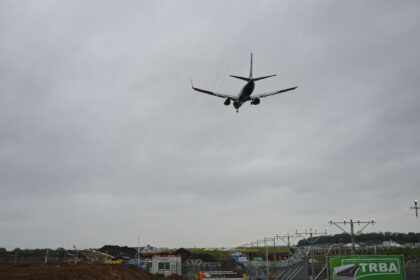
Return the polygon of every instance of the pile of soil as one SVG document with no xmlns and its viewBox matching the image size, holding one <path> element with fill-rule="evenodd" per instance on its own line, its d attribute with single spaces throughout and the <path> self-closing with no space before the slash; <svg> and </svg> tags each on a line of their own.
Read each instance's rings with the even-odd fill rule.
<svg viewBox="0 0 420 280">
<path fill-rule="evenodd" d="M 137 256 L 137 250 L 134 248 L 125 246 L 107 245 L 106 245 L 101 248 L 97 250 L 100 252 L 105 253 L 114 257 L 119 258 L 121 257 L 134 258 Z"/>
<path fill-rule="evenodd" d="M 187 250 L 183 248 L 181 248 L 174 252 L 175 255 L 180 256 L 183 261 L 189 259 L 200 259 L 205 262 L 214 262 L 218 261 L 212 256 L 207 254 L 194 254 Z"/>
<path fill-rule="evenodd" d="M 161 275 L 154 275 L 139 269 L 132 265 L 120 265 L 98 264 L 61 264 L 31 265 L 0 265 L 0 279 L 7 279 L 14 280 L 19 279 L 42 280 L 109 280 L 113 279 L 128 280 L 161 280 L 165 278 Z M 186 280 L 182 277 L 173 275 L 168 278 L 174 280 Z"/>
</svg>

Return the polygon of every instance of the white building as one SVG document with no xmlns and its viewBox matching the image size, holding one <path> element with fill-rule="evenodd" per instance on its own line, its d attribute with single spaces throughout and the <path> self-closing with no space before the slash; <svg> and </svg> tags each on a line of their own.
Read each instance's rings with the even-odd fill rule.
<svg viewBox="0 0 420 280">
<path fill-rule="evenodd" d="M 169 256 L 162 256 L 156 255 L 152 257 L 152 266 L 150 272 L 154 274 L 158 274 L 156 273 L 162 274 L 166 277 L 172 274 L 182 275 L 181 262 L 181 257 L 179 256 L 167 255 Z"/>
<path fill-rule="evenodd" d="M 390 240 L 391 241 L 383 241 L 383 247 L 396 248 L 398 248 L 403 247 L 401 245 L 395 242 Z"/>
</svg>

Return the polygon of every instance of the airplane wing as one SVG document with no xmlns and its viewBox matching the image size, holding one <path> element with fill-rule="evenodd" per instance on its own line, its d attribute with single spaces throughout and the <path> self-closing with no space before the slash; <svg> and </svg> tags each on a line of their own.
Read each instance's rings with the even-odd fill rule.
<svg viewBox="0 0 420 280">
<path fill-rule="evenodd" d="M 250 98 L 250 100 L 254 100 L 258 98 L 262 98 L 274 95 L 285 92 L 293 90 L 294 90 L 298 87 L 291 87 L 293 88 L 289 88 L 285 89 L 272 92 L 260 94 L 254 95 L 253 94 Z"/>
<path fill-rule="evenodd" d="M 232 100 L 236 100 L 237 98 L 237 96 L 229 94 L 219 93 L 202 89 L 194 87 L 192 82 L 191 80 L 191 85 L 193 90 L 207 94 L 215 96 L 222 98 L 228 98 Z"/>
</svg>

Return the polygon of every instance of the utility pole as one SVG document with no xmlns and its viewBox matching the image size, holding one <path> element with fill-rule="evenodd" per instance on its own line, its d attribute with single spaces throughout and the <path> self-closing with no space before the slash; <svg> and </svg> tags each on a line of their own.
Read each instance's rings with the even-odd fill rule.
<svg viewBox="0 0 420 280">
<path fill-rule="evenodd" d="M 78 260 L 78 250 L 76 246 L 74 244 L 73 247 L 76 251 L 75 258 L 75 264 L 77 264 Z"/>
<path fill-rule="evenodd" d="M 415 209 L 416 218 L 418 218 L 418 209 L 420 209 L 417 205 L 417 200 L 414 200 L 414 207 L 410 207 L 410 209 Z"/>
<path fill-rule="evenodd" d="M 48 258 L 49 249 L 46 250 L 46 254 L 45 258 L 44 263 L 47 264 Z"/>
<path fill-rule="evenodd" d="M 312 248 L 311 253 L 311 276 L 312 276 L 311 278 L 312 280 L 316 278 L 314 278 L 315 274 L 315 266 L 314 255 L 314 251 Z"/>
<path fill-rule="evenodd" d="M 307 229 L 305 229 L 305 232 L 299 232 L 296 228 L 296 230 L 295 234 L 299 236 L 299 238 L 305 239 L 306 240 L 311 244 L 315 243 L 322 235 L 327 235 L 327 231 L 325 228 L 324 232 L 319 232 L 315 229 L 313 232 L 311 227 L 309 230 L 309 233 Z M 314 239 L 313 238 L 313 237 L 318 237 Z"/>
<path fill-rule="evenodd" d="M 138 234 L 137 236 L 137 268 L 141 269 L 140 268 L 140 239 Z"/>
<path fill-rule="evenodd" d="M 345 219 L 343 222 L 335 222 L 331 220 L 329 221 L 330 225 L 330 226 L 334 225 L 343 231 L 343 232 L 348 234 L 348 232 L 342 227 L 340 225 L 341 223 L 345 227 L 349 224 L 350 226 L 350 232 L 352 245 L 352 249 L 351 254 L 354 255 L 355 255 L 356 250 L 355 249 L 355 240 L 354 225 L 356 222 L 359 226 L 362 225 L 364 226 L 356 233 L 357 235 L 361 233 L 369 224 L 375 224 L 375 222 L 373 218 L 371 221 L 360 221 L 359 219 L 356 221 L 354 222 L 351 218 L 349 223 Z"/>
<path fill-rule="evenodd" d="M 277 239 L 282 241 L 287 244 L 288 252 L 288 256 L 290 253 L 291 241 L 291 237 L 293 242 L 296 239 L 297 235 L 288 233 L 283 233 L 285 234 L 281 235 L 276 234 L 273 238 L 273 240 Z"/>
<path fill-rule="evenodd" d="M 268 250 L 267 241 L 270 239 L 268 238 L 264 238 L 264 240 L 263 238 L 266 252 L 266 265 L 267 275 L 267 279 L 270 279 L 269 270 L 268 255 Z"/>
<path fill-rule="evenodd" d="M 309 230 L 305 229 L 305 232 L 298 232 L 297 228 L 296 230 L 296 235 L 306 240 L 312 245 L 317 242 L 318 239 L 323 235 L 327 235 L 327 231 L 325 228 L 325 232 L 319 232 L 316 230 L 313 232 L 311 227 Z M 309 248 L 311 254 L 310 258 L 311 262 L 311 279 L 315 279 L 315 263 L 314 252 L 312 247 Z M 313 237 L 318 237 L 314 239 Z"/>
</svg>

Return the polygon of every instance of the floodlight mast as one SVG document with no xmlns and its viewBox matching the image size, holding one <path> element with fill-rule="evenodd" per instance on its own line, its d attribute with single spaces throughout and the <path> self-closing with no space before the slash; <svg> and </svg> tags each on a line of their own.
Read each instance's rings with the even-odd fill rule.
<svg viewBox="0 0 420 280">
<path fill-rule="evenodd" d="M 140 268 L 140 239 L 138 234 L 137 237 L 137 267 Z"/>
<path fill-rule="evenodd" d="M 296 229 L 295 235 L 299 237 L 300 238 L 302 238 L 308 242 L 311 246 L 317 242 L 322 235 L 327 235 L 327 231 L 325 228 L 325 232 L 319 232 L 315 229 L 314 233 L 312 230 L 312 228 L 310 228 L 309 231 L 309 233 L 307 229 L 305 229 L 305 232 L 298 232 L 298 229 Z M 313 252 L 313 251 L 310 246 L 308 253 L 307 251 L 307 255 L 311 250 L 311 271 L 312 279 L 314 279 L 315 271 L 315 267 L 313 259 L 314 259 Z"/>
<path fill-rule="evenodd" d="M 292 243 L 297 239 L 295 238 L 300 237 L 296 234 L 285 233 L 282 235 L 277 234 L 273 237 L 274 243 L 276 239 L 277 240 L 280 240 L 284 242 L 287 246 L 288 250 L 288 255 L 290 255 L 291 243 Z"/>
<path fill-rule="evenodd" d="M 295 233 L 298 237 L 306 240 L 311 244 L 315 243 L 322 235 L 327 235 L 327 229 L 325 228 L 324 232 L 318 232 L 317 228 L 313 231 L 311 227 L 309 230 L 309 233 L 307 229 L 305 229 L 305 232 L 298 232 L 297 228 Z M 315 239 L 313 238 L 316 237 Z"/>
<path fill-rule="evenodd" d="M 415 209 L 416 217 L 417 219 L 418 217 L 418 211 L 419 207 L 417 205 L 417 200 L 414 200 L 414 207 L 410 207 L 410 209 Z"/>
<path fill-rule="evenodd" d="M 76 250 L 75 259 L 75 264 L 77 264 L 78 260 L 78 249 L 75 244 L 74 246 L 73 244 L 73 248 Z"/>
<path fill-rule="evenodd" d="M 285 233 L 282 235 L 277 234 L 271 237 L 265 237 L 262 239 L 256 239 L 255 241 L 251 241 L 242 245 L 238 246 L 241 247 L 259 247 L 262 242 L 263 242 L 265 247 L 267 248 L 268 246 L 268 242 L 271 241 L 274 248 L 279 244 L 275 242 L 279 240 L 283 241 L 287 246 L 289 254 L 290 253 L 291 245 L 294 241 L 298 238 L 308 239 L 308 234 L 310 238 L 319 236 L 312 242 L 316 242 L 319 239 L 320 235 L 325 235 L 327 234 L 327 230 L 325 228 L 325 232 L 317 231 L 318 230 L 313 231 L 311 227 L 309 231 L 309 233 L 307 229 L 303 232 L 298 232 L 297 228 L 295 233 Z"/>
<path fill-rule="evenodd" d="M 329 222 L 330 226 L 334 225 L 343 231 L 343 232 L 348 234 L 348 233 L 342 226 L 341 228 L 340 224 L 344 224 L 344 227 L 348 224 L 350 225 L 350 231 L 352 246 L 352 250 L 351 255 L 355 255 L 356 250 L 355 249 L 355 240 L 354 225 L 356 222 L 359 226 L 362 225 L 364 226 L 359 230 L 355 233 L 358 235 L 370 224 L 372 224 L 372 225 L 376 223 L 374 219 L 371 219 L 371 221 L 360 221 L 360 219 L 357 219 L 357 221 L 353 221 L 353 219 L 350 219 L 350 222 L 346 222 L 345 218 L 343 222 L 337 222 L 330 220 Z"/>
<path fill-rule="evenodd" d="M 274 237 L 274 240 L 279 239 L 277 240 L 282 240 L 283 242 L 287 244 L 288 252 L 288 253 L 290 252 L 290 248 L 291 244 L 290 240 L 291 236 L 293 238 L 294 236 L 288 233 L 284 233 L 283 235 L 276 234 Z"/>
<path fill-rule="evenodd" d="M 270 241 L 270 238 L 268 238 L 264 237 L 264 242 L 266 257 L 266 265 L 267 277 L 269 278 L 270 276 L 268 259 L 268 245 L 267 243 L 269 239 Z"/>
</svg>

